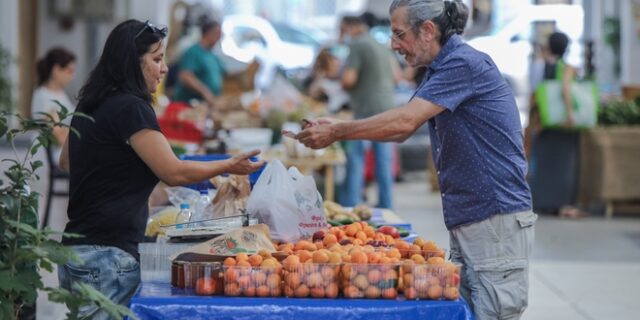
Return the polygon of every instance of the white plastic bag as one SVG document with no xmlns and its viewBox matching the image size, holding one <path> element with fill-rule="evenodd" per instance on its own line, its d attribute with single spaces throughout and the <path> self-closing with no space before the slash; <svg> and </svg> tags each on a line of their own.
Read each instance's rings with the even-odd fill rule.
<svg viewBox="0 0 640 320">
<path fill-rule="evenodd" d="M 272 160 L 267 165 L 254 186 L 247 204 L 247 212 L 254 218 L 258 218 L 260 222 L 268 225 L 273 239 L 292 243 L 304 238 L 310 238 L 315 232 L 327 226 L 323 206 L 323 201 L 318 191 L 313 177 L 302 175 L 294 166 L 287 170 L 280 160 Z"/>
</svg>

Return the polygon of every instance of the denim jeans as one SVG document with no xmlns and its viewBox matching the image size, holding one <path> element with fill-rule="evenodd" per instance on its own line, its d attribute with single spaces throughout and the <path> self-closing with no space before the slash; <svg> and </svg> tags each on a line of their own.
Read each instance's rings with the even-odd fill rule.
<svg viewBox="0 0 640 320">
<path fill-rule="evenodd" d="M 78 264 L 74 263 L 59 265 L 58 274 L 61 288 L 73 291 L 72 284 L 81 282 L 90 285 L 110 299 L 115 303 L 128 306 L 129 301 L 140 282 L 140 271 L 139 262 L 130 254 L 116 247 L 93 245 L 75 245 L 71 247 L 83 262 Z M 94 319 L 109 319 L 108 314 L 93 305 L 80 307 L 80 318 Z"/>
<path fill-rule="evenodd" d="M 371 144 L 373 148 L 375 163 L 375 174 L 378 187 L 378 202 L 377 207 L 384 208 L 393 208 L 392 195 L 392 187 L 393 183 L 392 170 L 392 160 L 393 144 L 384 142 L 374 142 L 355 140 L 357 141 L 348 141 L 347 150 L 347 175 L 344 184 L 339 188 L 338 199 L 343 206 L 353 207 L 363 202 L 364 183 L 365 155 L 366 148 Z"/>
</svg>

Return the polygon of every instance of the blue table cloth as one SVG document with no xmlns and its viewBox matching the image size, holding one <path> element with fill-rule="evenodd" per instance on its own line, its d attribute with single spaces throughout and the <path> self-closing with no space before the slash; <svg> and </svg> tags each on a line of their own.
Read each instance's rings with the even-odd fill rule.
<svg viewBox="0 0 640 320">
<path fill-rule="evenodd" d="M 326 320 L 361 319 L 373 320 L 378 319 L 384 320 L 393 319 L 403 320 L 412 319 L 474 319 L 467 303 L 461 298 L 457 301 L 411 301 L 401 298 L 391 300 L 343 299 L 307 299 L 282 297 L 278 298 L 257 298 L 206 296 L 198 296 L 181 289 L 171 288 L 170 284 L 160 283 L 142 283 L 131 300 L 130 308 L 141 320 L 160 319 L 244 319 L 256 320 L 261 319 L 319 319 Z"/>
</svg>

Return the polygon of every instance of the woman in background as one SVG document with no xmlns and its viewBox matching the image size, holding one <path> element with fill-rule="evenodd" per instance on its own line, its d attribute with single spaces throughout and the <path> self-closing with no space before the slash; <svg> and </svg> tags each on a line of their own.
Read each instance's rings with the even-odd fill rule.
<svg viewBox="0 0 640 320">
<path fill-rule="evenodd" d="M 75 64 L 76 58 L 73 53 L 63 48 L 58 47 L 50 49 L 44 57 L 37 62 L 38 83 L 38 87 L 34 90 L 31 103 L 31 115 L 32 119 L 42 119 L 47 114 L 51 116 L 55 121 L 59 120 L 57 113 L 60 109 L 59 105 L 53 101 L 57 101 L 68 109 L 73 110 L 75 106 L 71 101 L 65 91 L 66 86 L 72 81 L 75 75 Z M 60 149 L 67 137 L 69 129 L 57 126 L 53 128 L 53 132 L 57 145 L 53 150 L 53 155 L 54 159 L 58 159 L 60 154 Z"/>
</svg>

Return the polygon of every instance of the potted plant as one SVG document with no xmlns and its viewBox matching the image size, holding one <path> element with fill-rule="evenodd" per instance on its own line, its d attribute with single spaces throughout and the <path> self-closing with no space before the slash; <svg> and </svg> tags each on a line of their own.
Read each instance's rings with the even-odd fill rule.
<svg viewBox="0 0 640 320">
<path fill-rule="evenodd" d="M 583 132 L 581 142 L 579 200 L 584 204 L 591 204 L 595 201 L 604 203 L 606 216 L 611 216 L 613 212 L 613 206 L 615 202 L 632 201 L 640 200 L 640 186 L 637 182 L 640 178 L 640 172 L 637 168 L 637 160 L 640 156 L 640 114 L 639 97 L 635 100 L 610 102 L 599 111 L 598 126 Z"/>
<path fill-rule="evenodd" d="M 94 304 L 108 312 L 113 317 L 121 318 L 126 315 L 134 317 L 127 308 L 113 303 L 106 297 L 89 285 L 75 285 L 72 292 L 64 289 L 44 286 L 40 273 L 41 268 L 52 273 L 54 264 L 62 264 L 79 260 L 72 251 L 50 237 L 57 233 L 48 227 L 41 230 L 37 228 L 38 212 L 40 194 L 31 190 L 29 184 L 39 177 L 37 171 L 43 166 L 43 162 L 32 159 L 38 150 L 53 142 L 52 127 L 57 126 L 67 126 L 62 121 L 73 114 L 61 105 L 58 122 L 51 117 L 41 120 L 32 120 L 0 110 L 0 139 L 6 139 L 15 157 L 1 160 L 9 166 L 0 177 L 0 319 L 17 319 L 19 314 L 24 307 L 34 305 L 39 289 L 47 292 L 50 300 L 59 303 L 64 303 L 69 307 L 68 319 L 78 319 L 79 307 L 88 304 Z M 37 137 L 31 141 L 26 151 L 21 153 L 16 149 L 15 138 L 35 132 Z M 12 118 L 17 121 L 15 128 L 10 128 L 8 124 Z M 79 134 L 75 129 L 69 128 L 73 134 Z"/>
</svg>

